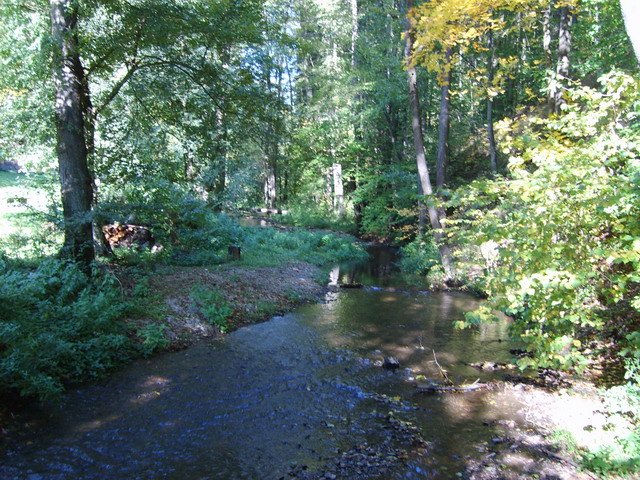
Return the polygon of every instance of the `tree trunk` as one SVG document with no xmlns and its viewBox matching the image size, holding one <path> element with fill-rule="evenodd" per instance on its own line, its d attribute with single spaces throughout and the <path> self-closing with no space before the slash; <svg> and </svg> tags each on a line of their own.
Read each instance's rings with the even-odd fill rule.
<svg viewBox="0 0 640 480">
<path fill-rule="evenodd" d="M 215 195 L 215 204 L 214 206 L 216 211 L 221 211 L 223 206 L 223 200 L 226 188 L 227 178 L 227 158 L 228 136 L 225 114 L 222 109 L 218 108 L 216 112 L 216 126 L 218 133 L 216 151 L 215 166 L 217 174 L 214 183 L 213 191 Z"/>
<path fill-rule="evenodd" d="M 270 154 L 266 160 L 267 165 L 265 179 L 265 203 L 266 207 L 272 209 L 276 208 L 276 181 L 277 177 L 276 170 L 276 160 L 274 155 Z"/>
<path fill-rule="evenodd" d="M 55 102 L 55 120 L 57 135 L 56 149 L 58 158 L 63 210 L 65 236 L 63 253 L 70 256 L 89 270 L 89 266 L 95 256 L 92 232 L 91 207 L 93 196 L 92 183 L 87 161 L 87 151 L 81 89 L 83 79 L 78 77 L 77 67 L 80 63 L 77 40 L 75 34 L 77 22 L 77 12 L 71 0 L 50 0 L 50 9 L 52 40 L 54 47 L 54 78 L 56 95 Z"/>
<path fill-rule="evenodd" d="M 333 165 L 333 182 L 334 204 L 334 210 L 340 217 L 344 216 L 345 211 L 344 206 L 344 190 L 343 186 L 342 165 L 338 163 Z"/>
<path fill-rule="evenodd" d="M 355 56 L 357 40 L 358 36 L 358 5 L 357 0 L 350 0 L 351 14 L 351 63 L 352 69 L 356 64 L 356 60 Z"/>
<path fill-rule="evenodd" d="M 451 76 L 450 64 L 451 54 L 451 49 L 447 49 L 445 53 L 445 61 L 446 65 L 442 71 L 439 79 L 441 86 L 441 93 L 440 106 L 436 168 L 436 190 L 441 190 L 445 182 L 445 172 L 447 160 L 447 153 L 450 117 L 449 106 L 450 100 L 449 95 Z"/>
<path fill-rule="evenodd" d="M 560 112 L 562 107 L 566 102 L 564 95 L 568 85 L 570 66 L 569 56 L 571 49 L 571 27 L 573 20 L 573 14 L 568 6 L 560 8 L 560 16 L 558 36 L 558 47 L 557 64 L 555 84 L 553 91 L 553 110 L 556 114 Z"/>
<path fill-rule="evenodd" d="M 637 0 L 620 0 L 620 4 L 624 20 L 625 28 L 630 40 L 638 62 L 640 64 L 640 2 Z"/>
<path fill-rule="evenodd" d="M 413 47 L 413 38 L 410 25 L 407 20 L 407 26 L 405 50 L 405 57 L 407 61 L 409 99 L 411 108 L 412 128 L 420 188 L 420 193 L 430 196 L 434 194 L 426 159 L 422 129 L 416 70 L 410 61 L 411 54 Z M 446 243 L 446 239 L 441 221 L 441 214 L 431 200 L 427 202 L 427 211 L 435 239 L 438 246 L 446 279 L 451 280 L 454 276 L 454 268 L 450 248 Z M 407 0 L 407 12 L 412 8 L 412 0 Z"/>
<path fill-rule="evenodd" d="M 493 117 L 493 96 L 489 90 L 487 93 L 487 135 L 489 151 L 491 173 L 494 175 L 497 173 L 497 151 L 494 132 Z M 493 32 L 489 30 L 488 37 L 488 46 L 490 54 L 488 65 L 488 87 L 492 89 L 493 85 L 495 66 L 495 50 Z"/>
<path fill-rule="evenodd" d="M 549 0 L 547 6 L 544 11 L 543 18 L 543 49 L 545 57 L 545 63 L 547 68 L 551 69 L 552 65 L 551 46 L 551 20 L 552 6 L 553 0 Z"/>
</svg>

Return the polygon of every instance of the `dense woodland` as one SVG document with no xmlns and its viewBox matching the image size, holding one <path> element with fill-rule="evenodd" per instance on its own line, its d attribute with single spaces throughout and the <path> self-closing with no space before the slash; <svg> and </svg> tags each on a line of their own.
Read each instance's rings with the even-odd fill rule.
<svg viewBox="0 0 640 480">
<path fill-rule="evenodd" d="M 0 5 L 0 161 L 16 163 L 50 197 L 45 207 L 29 215 L 35 226 L 28 235 L 4 235 L 0 260 L 0 376 L 5 391 L 46 398 L 59 392 L 66 381 L 95 376 L 132 352 L 129 337 L 116 327 L 117 319 L 134 311 L 145 294 L 139 289 L 123 296 L 113 272 L 133 265 L 150 275 L 154 265 L 214 265 L 225 261 L 228 244 L 257 247 L 255 259 L 273 249 L 305 251 L 307 261 L 315 248 L 326 248 L 318 264 L 362 254 L 342 238 L 300 233 L 291 240 L 241 227 L 232 218 L 257 207 L 288 210 L 281 221 L 296 226 L 340 230 L 402 247 L 401 267 L 435 288 L 461 288 L 489 298 L 483 307 L 459 322 L 460 329 L 491 321 L 498 310 L 514 318 L 512 334 L 529 354 L 519 359 L 519 367 L 567 369 L 580 372 L 604 361 L 612 384 L 622 385 L 630 402 L 640 398 L 640 8 L 631 0 L 435 0 L 414 3 L 410 0 L 7 0 Z M 162 249 L 111 249 L 102 236 L 102 226 L 116 222 L 147 226 Z M 151 325 L 139 335 L 146 355 L 162 344 L 162 328 Z"/>
</svg>

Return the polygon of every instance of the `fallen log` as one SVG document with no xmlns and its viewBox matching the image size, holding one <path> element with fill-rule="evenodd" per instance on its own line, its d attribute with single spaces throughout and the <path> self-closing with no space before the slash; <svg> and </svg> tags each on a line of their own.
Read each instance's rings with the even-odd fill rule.
<svg viewBox="0 0 640 480">
<path fill-rule="evenodd" d="M 356 289 L 363 288 L 363 285 L 359 283 L 343 283 L 339 284 L 339 287 L 345 289 Z"/>
<path fill-rule="evenodd" d="M 419 393 L 464 393 L 484 389 L 489 387 L 489 384 L 483 383 L 478 383 L 477 381 L 472 384 L 452 385 L 443 385 L 436 382 L 428 382 L 416 384 L 416 388 Z"/>
</svg>

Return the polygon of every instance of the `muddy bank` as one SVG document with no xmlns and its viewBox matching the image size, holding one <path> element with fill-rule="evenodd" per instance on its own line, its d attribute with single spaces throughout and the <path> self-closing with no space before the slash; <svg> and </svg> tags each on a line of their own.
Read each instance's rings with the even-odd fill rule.
<svg viewBox="0 0 640 480">
<path fill-rule="evenodd" d="M 195 287 L 218 292 L 232 311 L 227 321 L 229 332 L 250 324 L 267 320 L 277 314 L 282 314 L 301 304 L 319 300 L 326 289 L 323 272 L 317 267 L 304 262 L 293 262 L 274 267 L 252 267 L 229 264 L 213 267 L 171 267 L 153 274 L 149 279 L 150 291 L 159 297 L 163 314 L 160 323 L 167 326 L 165 333 L 170 341 L 170 349 L 182 348 L 191 344 L 200 339 L 215 337 L 221 335 L 220 328 L 207 320 L 192 298 L 191 293 Z M 142 325 L 149 323 L 157 323 L 158 319 L 144 318 L 126 321 Z"/>
</svg>

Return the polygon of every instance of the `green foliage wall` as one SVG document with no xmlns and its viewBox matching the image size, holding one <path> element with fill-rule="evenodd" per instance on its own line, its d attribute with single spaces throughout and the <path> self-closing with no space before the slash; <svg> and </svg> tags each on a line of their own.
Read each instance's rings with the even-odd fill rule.
<svg viewBox="0 0 640 480">
<path fill-rule="evenodd" d="M 598 90 L 583 87 L 572 90 L 570 103 L 561 115 L 548 118 L 525 116 L 501 122 L 501 147 L 509 159 L 509 176 L 493 181 L 480 181 L 457 191 L 451 205 L 458 209 L 453 224 L 457 241 L 466 244 L 484 245 L 485 289 L 491 297 L 490 305 L 514 316 L 513 332 L 535 356 L 520 360 L 521 366 L 563 367 L 584 367 L 588 351 L 585 342 L 594 338 L 593 334 L 606 328 L 619 329 L 618 339 L 639 326 L 638 283 L 640 279 L 640 118 L 640 84 L 634 77 L 616 72 L 601 77 L 602 88 Z M 624 307 L 615 317 L 609 313 L 617 307 Z"/>
</svg>

